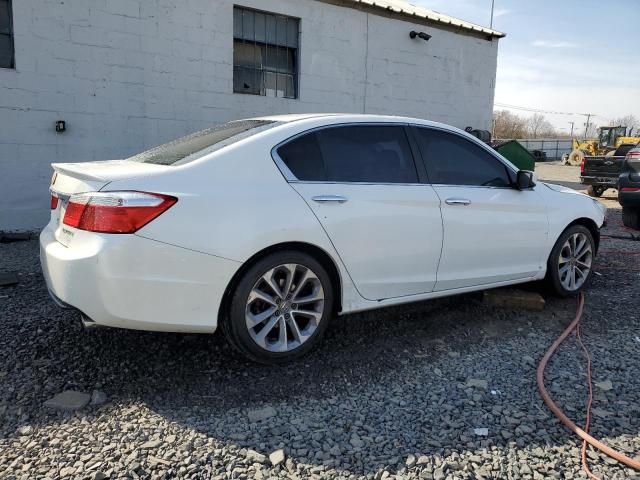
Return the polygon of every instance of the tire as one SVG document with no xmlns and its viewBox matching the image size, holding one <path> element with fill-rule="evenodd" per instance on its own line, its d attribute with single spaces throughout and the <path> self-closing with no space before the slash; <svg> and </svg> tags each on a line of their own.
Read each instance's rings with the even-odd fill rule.
<svg viewBox="0 0 640 480">
<path fill-rule="evenodd" d="M 640 230 L 640 209 L 636 209 L 625 207 L 623 207 L 622 212 L 622 218 L 623 224 L 627 227 L 634 229 Z"/>
<path fill-rule="evenodd" d="M 223 320 L 223 330 L 229 343 L 248 359 L 262 364 L 277 364 L 289 362 L 306 354 L 319 344 L 331 319 L 334 304 L 333 287 L 329 274 L 316 259 L 305 253 L 294 251 L 279 251 L 262 258 L 249 268 L 240 279 L 231 297 L 227 314 Z M 285 289 L 287 282 L 290 286 L 288 296 L 279 289 Z M 265 278 L 271 279 L 271 287 Z M 305 303 L 296 303 L 297 298 Z"/>
<path fill-rule="evenodd" d="M 574 149 L 569 155 L 565 163 L 565 165 L 579 166 L 581 164 L 585 157 L 585 152 L 579 149 Z"/>
<path fill-rule="evenodd" d="M 598 198 L 602 196 L 602 195 L 606 190 L 606 188 L 601 186 L 590 186 L 592 185 L 588 186 L 587 192 L 589 196 Z"/>
<path fill-rule="evenodd" d="M 566 297 L 575 295 L 587 286 L 592 276 L 596 249 L 594 240 L 590 230 L 581 225 L 572 225 L 563 232 L 558 239 L 548 259 L 546 281 L 553 293 L 561 297 Z M 580 248 L 581 242 L 574 242 L 578 255 L 572 254 L 570 244 L 572 238 L 575 239 L 586 240 L 589 254 L 585 255 Z M 579 279 L 571 288 L 570 280 L 571 271 L 580 270 L 574 274 L 574 278 Z M 561 273 L 563 266 L 567 268 L 566 273 Z M 561 254 L 566 261 L 561 264 Z M 576 257 L 580 262 L 571 259 Z M 584 265 L 588 265 L 587 269 Z"/>
</svg>

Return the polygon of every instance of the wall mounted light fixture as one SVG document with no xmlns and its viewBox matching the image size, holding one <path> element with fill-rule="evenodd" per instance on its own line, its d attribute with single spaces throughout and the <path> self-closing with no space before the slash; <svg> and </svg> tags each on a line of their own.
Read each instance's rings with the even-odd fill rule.
<svg viewBox="0 0 640 480">
<path fill-rule="evenodd" d="M 57 120 L 55 126 L 55 131 L 58 133 L 62 133 L 66 131 L 66 122 L 63 120 Z"/>
<path fill-rule="evenodd" d="M 432 38 L 432 36 L 424 32 L 411 31 L 409 35 L 411 39 L 419 38 L 428 41 Z"/>
</svg>

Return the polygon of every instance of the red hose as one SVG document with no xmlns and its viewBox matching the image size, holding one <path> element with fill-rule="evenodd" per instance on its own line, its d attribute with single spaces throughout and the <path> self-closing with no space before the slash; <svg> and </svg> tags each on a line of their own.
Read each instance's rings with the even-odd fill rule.
<svg viewBox="0 0 640 480">
<path fill-rule="evenodd" d="M 560 408 L 555 404 L 545 387 L 544 382 L 544 373 L 548 362 L 551 357 L 572 331 L 576 329 L 581 319 L 584 306 L 584 294 L 580 293 L 577 311 L 574 319 L 547 351 L 543 357 L 537 369 L 537 382 L 540 393 L 544 401 L 549 408 L 564 425 L 583 440 L 583 466 L 585 466 L 585 470 L 590 478 L 598 478 L 593 476 L 586 465 L 586 443 L 590 444 L 610 457 L 620 462 L 633 469 L 640 471 L 640 461 L 634 460 L 604 444 L 590 435 L 584 430 L 580 428 L 568 418 Z M 590 417 L 590 410 L 587 413 L 587 431 Z M 589 365 L 588 373 L 590 373 L 590 360 Z M 591 384 L 590 377 L 589 384 Z"/>
</svg>

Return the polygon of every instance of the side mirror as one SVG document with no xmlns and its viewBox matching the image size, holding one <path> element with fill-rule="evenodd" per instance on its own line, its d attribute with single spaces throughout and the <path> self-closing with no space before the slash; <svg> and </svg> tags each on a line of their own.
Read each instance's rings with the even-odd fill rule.
<svg viewBox="0 0 640 480">
<path fill-rule="evenodd" d="M 531 188 L 536 185 L 535 180 L 534 172 L 525 170 L 521 170 L 517 172 L 516 188 L 519 190 L 523 190 Z"/>
</svg>

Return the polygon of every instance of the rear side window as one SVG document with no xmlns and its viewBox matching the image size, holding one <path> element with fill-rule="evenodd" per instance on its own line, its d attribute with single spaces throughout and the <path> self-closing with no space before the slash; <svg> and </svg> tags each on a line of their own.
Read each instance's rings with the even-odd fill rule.
<svg viewBox="0 0 640 480">
<path fill-rule="evenodd" d="M 415 127 L 415 132 L 422 155 L 425 160 L 430 182 L 434 184 L 480 186 L 503 187 L 511 187 L 511 182 L 506 165 L 501 162 L 484 149 L 459 135 L 432 129 Z"/>
<path fill-rule="evenodd" d="M 303 181 L 352 182 L 365 183 L 418 183 L 418 177 L 410 147 L 403 126 L 354 125 L 325 128 L 300 137 L 279 148 L 278 154 L 297 179 Z"/>
<path fill-rule="evenodd" d="M 322 155 L 318 141 L 318 136 L 314 133 L 310 133 L 296 138 L 278 149 L 278 153 L 289 169 L 297 179 L 305 181 L 326 181 L 326 175 Z"/>
<path fill-rule="evenodd" d="M 207 154 L 274 126 L 277 122 L 262 120 L 245 120 L 231 122 L 198 132 L 154 148 L 129 158 L 130 161 L 162 165 L 178 165 L 187 163 Z"/>
</svg>

